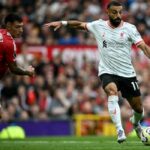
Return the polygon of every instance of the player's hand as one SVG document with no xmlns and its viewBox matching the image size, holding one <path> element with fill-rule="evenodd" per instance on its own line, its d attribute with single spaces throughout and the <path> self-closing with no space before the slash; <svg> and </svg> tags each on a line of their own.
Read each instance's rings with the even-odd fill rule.
<svg viewBox="0 0 150 150">
<path fill-rule="evenodd" d="M 29 67 L 26 69 L 28 71 L 28 75 L 31 77 L 33 77 L 35 74 L 35 68 L 31 66 L 27 66 Z"/>
<path fill-rule="evenodd" d="M 54 28 L 54 31 L 58 30 L 62 25 L 61 21 L 55 21 L 57 22 L 53 22 L 44 24 L 44 28 L 45 27 L 51 28 L 50 27 Z"/>
</svg>

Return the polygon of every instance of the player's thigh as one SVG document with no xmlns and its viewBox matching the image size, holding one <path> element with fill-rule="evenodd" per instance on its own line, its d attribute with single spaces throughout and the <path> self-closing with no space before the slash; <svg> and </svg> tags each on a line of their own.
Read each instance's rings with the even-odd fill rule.
<svg viewBox="0 0 150 150">
<path fill-rule="evenodd" d="M 107 95 L 117 95 L 118 94 L 117 79 L 113 76 L 115 75 L 106 74 L 104 74 L 100 76 L 100 79 L 102 83 L 102 86 L 105 91 Z"/>
<path fill-rule="evenodd" d="M 141 93 L 140 94 L 140 90 L 137 79 L 136 77 L 131 77 L 133 78 L 121 78 L 119 82 L 119 86 L 121 91 L 121 93 L 124 98 L 131 99 L 134 97 L 140 97 Z"/>
</svg>

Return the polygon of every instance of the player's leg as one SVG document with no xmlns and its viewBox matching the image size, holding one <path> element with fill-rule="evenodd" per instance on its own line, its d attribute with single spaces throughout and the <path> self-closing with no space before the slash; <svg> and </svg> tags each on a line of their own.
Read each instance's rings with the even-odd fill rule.
<svg viewBox="0 0 150 150">
<path fill-rule="evenodd" d="M 140 94 L 141 96 L 140 91 L 136 77 L 131 77 L 133 78 L 122 78 L 121 83 L 122 87 L 121 85 L 121 90 L 122 96 L 126 98 L 128 101 L 133 110 L 133 112 L 134 112 L 132 117 L 130 118 L 132 119 L 130 119 L 133 124 L 133 125 L 138 137 L 140 137 L 141 128 L 140 124 L 140 120 L 142 119 L 144 113 L 143 112 L 143 108 L 141 99 Z"/>
<path fill-rule="evenodd" d="M 117 87 L 115 83 L 110 83 L 104 88 L 106 89 L 104 89 L 108 97 L 108 110 L 111 118 L 116 127 L 118 135 L 118 142 L 120 143 L 124 141 L 125 141 L 126 137 L 124 133 L 124 130 L 122 126 L 121 117 L 120 108 L 118 102 L 118 94 Z"/>
<path fill-rule="evenodd" d="M 140 122 L 144 115 L 144 111 L 142 110 L 144 110 L 142 105 L 141 98 L 140 96 L 136 97 L 135 97 L 128 99 L 129 103 L 131 106 L 133 110 L 133 115 L 130 119 L 130 121 L 131 121 L 136 132 L 138 137 L 140 138 L 141 130 L 142 130 L 141 127 Z"/>
<path fill-rule="evenodd" d="M 122 125 L 121 119 L 120 108 L 118 102 L 118 91 L 117 84 L 114 82 L 116 82 L 114 76 L 106 74 L 105 74 L 100 77 L 103 85 L 104 90 L 106 93 L 108 97 L 108 110 L 111 118 L 116 127 L 118 134 L 118 142 L 120 143 L 124 141 L 125 141 L 126 137 L 124 133 L 124 131 Z"/>
</svg>

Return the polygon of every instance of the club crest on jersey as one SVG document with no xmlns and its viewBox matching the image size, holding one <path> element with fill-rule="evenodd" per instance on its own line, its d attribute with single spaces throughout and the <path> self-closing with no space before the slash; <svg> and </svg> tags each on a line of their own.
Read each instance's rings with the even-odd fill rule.
<svg viewBox="0 0 150 150">
<path fill-rule="evenodd" d="M 120 35 L 121 38 L 125 37 L 124 36 L 124 32 L 121 32 Z"/>
</svg>

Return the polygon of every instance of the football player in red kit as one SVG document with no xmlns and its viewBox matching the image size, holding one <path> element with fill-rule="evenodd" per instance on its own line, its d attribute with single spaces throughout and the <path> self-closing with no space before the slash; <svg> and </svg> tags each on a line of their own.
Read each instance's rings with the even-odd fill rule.
<svg viewBox="0 0 150 150">
<path fill-rule="evenodd" d="M 13 14 L 8 14 L 4 19 L 4 28 L 2 29 L 0 29 L 0 79 L 2 79 L 9 69 L 13 74 L 21 75 L 34 76 L 34 68 L 31 66 L 30 66 L 26 68 L 22 68 L 17 65 L 16 60 L 16 45 L 14 39 L 14 38 L 18 38 L 22 35 L 23 29 L 23 22 L 21 17 L 17 15 L 12 13 Z M 0 114 L 1 116 L 1 112 Z"/>
</svg>

